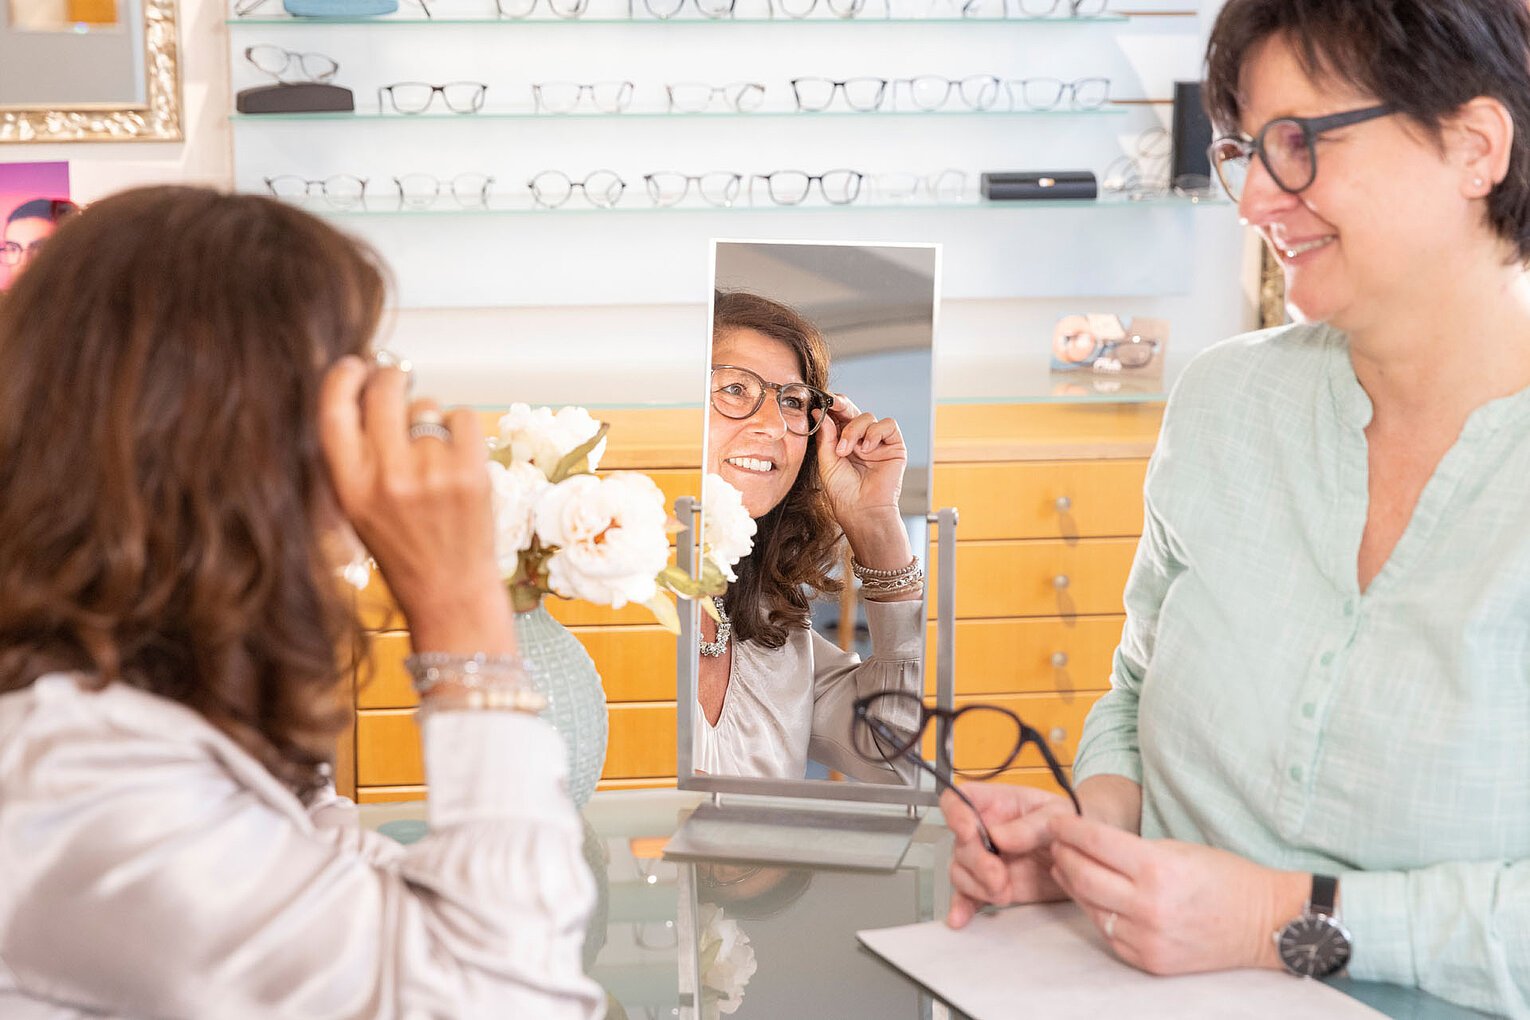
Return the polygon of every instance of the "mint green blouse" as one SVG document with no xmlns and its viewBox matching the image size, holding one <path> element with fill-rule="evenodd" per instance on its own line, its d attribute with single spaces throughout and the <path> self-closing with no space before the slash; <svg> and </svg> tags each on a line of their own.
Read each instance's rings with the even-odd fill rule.
<svg viewBox="0 0 1530 1020">
<path fill-rule="evenodd" d="M 1354 937 L 1352 977 L 1411 985 L 1474 1008 L 1530 1018 L 1530 389 L 1477 408 L 1433 474 L 1388 561 L 1362 595 L 1357 584 L 1357 555 L 1368 506 L 1366 427 L 1373 409 L 1354 373 L 1345 336 L 1322 325 L 1294 325 L 1232 339 L 1195 358 L 1172 393 L 1145 486 L 1145 528 L 1125 592 L 1127 621 L 1114 661 L 1112 688 L 1090 712 L 1076 757 L 1075 778 L 1105 773 L 1129 776 L 1143 787 L 1142 834 L 1219 846 L 1266 866 L 1339 875 L 1342 919 Z"/>
</svg>

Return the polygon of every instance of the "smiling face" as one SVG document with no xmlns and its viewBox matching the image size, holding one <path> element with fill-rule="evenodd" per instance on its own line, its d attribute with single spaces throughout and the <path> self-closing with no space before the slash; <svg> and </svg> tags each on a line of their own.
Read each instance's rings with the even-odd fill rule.
<svg viewBox="0 0 1530 1020">
<path fill-rule="evenodd" d="M 779 504 L 793 487 L 803 464 L 810 438 L 787 432 L 776 398 L 776 391 L 767 390 L 765 399 L 753 415 L 745 419 L 732 419 L 711 408 L 709 424 L 708 469 L 739 489 L 751 517 L 759 518 Z M 752 370 L 770 383 L 804 382 L 797 354 L 789 345 L 752 329 L 736 329 L 723 333 L 712 345 L 712 365 L 732 365 Z"/>
<path fill-rule="evenodd" d="M 1314 144 L 1317 173 L 1312 185 L 1294 195 L 1279 189 L 1257 157 L 1252 162 L 1239 207 L 1240 215 L 1261 233 L 1284 269 L 1287 302 L 1307 321 L 1321 320 L 1348 331 L 1371 326 L 1379 316 L 1437 291 L 1476 230 L 1467 200 L 1460 192 L 1460 176 L 1431 137 L 1398 114 L 1324 133 Z M 1252 137 L 1269 121 L 1282 117 L 1317 117 L 1373 106 L 1377 100 L 1340 83 L 1310 79 L 1283 38 L 1275 35 L 1250 51 L 1241 73 L 1241 131 Z"/>
</svg>

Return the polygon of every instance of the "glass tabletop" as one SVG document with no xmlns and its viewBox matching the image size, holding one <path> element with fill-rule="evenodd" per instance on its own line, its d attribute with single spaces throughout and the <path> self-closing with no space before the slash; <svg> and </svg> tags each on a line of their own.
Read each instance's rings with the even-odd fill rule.
<svg viewBox="0 0 1530 1020">
<path fill-rule="evenodd" d="M 964 1016 L 859 944 L 856 931 L 943 918 L 950 898 L 948 871 L 951 838 L 937 809 L 928 812 L 900 866 L 892 872 L 664 860 L 663 846 L 704 794 L 673 790 L 599 791 L 585 808 L 585 856 L 597 880 L 598 898 L 585 941 L 585 969 L 607 991 L 609 1020 L 714 1020 L 721 1014 L 740 1020 L 833 1016 L 837 1020 L 967 1020 Z M 1337 978 L 1328 983 L 1386 1015 L 1401 1020 L 1467 1020 L 1484 1016 L 1413 989 Z M 423 802 L 361 806 L 362 822 L 406 843 L 425 834 Z"/>
</svg>

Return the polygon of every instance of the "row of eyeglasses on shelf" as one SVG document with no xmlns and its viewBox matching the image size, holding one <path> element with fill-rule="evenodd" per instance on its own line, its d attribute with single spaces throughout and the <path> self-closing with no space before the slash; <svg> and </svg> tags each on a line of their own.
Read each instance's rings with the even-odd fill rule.
<svg viewBox="0 0 1530 1020">
<path fill-rule="evenodd" d="M 793 78 L 789 82 L 795 108 L 801 112 L 821 112 L 834 108 L 837 98 L 852 111 L 898 110 L 901 99 L 919 111 L 934 112 L 956 103 L 974 112 L 1006 108 L 1012 111 L 1095 110 L 1109 101 L 1110 79 L 1103 77 L 1083 77 L 1069 81 L 1051 77 L 1005 79 L 993 74 L 974 74 L 956 78 L 934 75 L 893 78 L 862 76 L 840 79 L 813 76 Z M 530 84 L 531 107 L 537 113 L 568 114 L 582 110 L 612 114 L 630 110 L 638 88 L 631 80 L 610 80 L 593 82 L 551 81 Z M 406 81 L 378 87 L 378 112 L 417 115 L 429 111 L 438 95 L 447 111 L 461 115 L 482 112 L 487 100 L 488 83 L 469 81 L 438 83 Z M 721 83 L 673 82 L 663 85 L 665 112 L 697 113 L 715 110 L 747 113 L 764 109 L 769 87 L 764 82 Z M 296 52 L 270 45 L 256 45 L 245 49 L 245 58 L 252 66 L 282 84 L 333 81 L 339 64 L 325 54 Z"/>
<path fill-rule="evenodd" d="M 817 175 L 791 169 L 751 175 L 722 171 L 692 175 L 669 170 L 642 175 L 645 192 L 654 207 L 676 207 L 694 193 L 705 204 L 724 209 L 742 201 L 753 204 L 758 193 L 779 206 L 801 205 L 815 191 L 831 205 L 851 205 L 863 196 L 877 202 L 905 202 L 923 199 L 933 202 L 956 202 L 966 199 L 968 178 L 965 171 L 950 169 L 927 175 L 900 172 L 869 175 L 846 169 L 833 169 Z M 268 193 L 293 202 L 319 198 L 334 209 L 354 211 L 427 210 L 450 198 L 459 208 L 489 210 L 494 193 L 494 177 L 479 173 L 463 173 L 447 180 L 423 172 L 394 177 L 380 188 L 366 178 L 340 173 L 316 180 L 290 174 L 264 178 Z M 617 207 L 627 190 L 627 182 L 613 170 L 595 170 L 579 180 L 555 169 L 538 173 L 525 184 L 533 205 L 550 209 L 565 205 L 577 190 L 592 207 L 609 208 Z"/>
<path fill-rule="evenodd" d="M 1106 15 L 1108 0 L 882 0 L 876 5 L 867 0 L 822 0 L 825 15 L 840 19 L 854 19 L 868 13 L 868 6 L 886 20 L 1098 18 Z M 704 18 L 714 20 L 775 18 L 777 11 L 789 18 L 803 20 L 816 14 L 821 0 L 640 0 L 648 15 L 664 21 L 686 14 L 689 7 Z M 497 17 L 521 21 L 533 17 L 543 0 L 494 0 Z M 591 0 L 545 0 L 550 15 L 569 21 L 584 17 L 590 10 Z M 235 0 L 234 13 L 240 17 L 250 16 L 265 6 L 268 0 Z M 638 0 L 627 0 L 626 12 L 628 19 L 638 17 Z M 415 0 L 427 19 L 434 17 L 428 0 Z"/>
</svg>

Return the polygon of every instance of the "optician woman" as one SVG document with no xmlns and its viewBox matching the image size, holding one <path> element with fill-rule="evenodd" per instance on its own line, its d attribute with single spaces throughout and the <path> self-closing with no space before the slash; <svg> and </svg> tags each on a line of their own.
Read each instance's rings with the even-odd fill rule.
<svg viewBox="0 0 1530 1020">
<path fill-rule="evenodd" d="M 734 292 L 715 295 L 707 469 L 740 490 L 758 529 L 751 554 L 735 567 L 738 578 L 721 604 L 725 625 L 704 617 L 693 762 L 698 771 L 718 775 L 803 779 L 809 759 L 872 783 L 903 781 L 890 765 L 868 763 L 849 746 L 853 699 L 882 690 L 920 691 L 923 577 L 899 514 L 899 496 L 908 454 L 896 421 L 862 412 L 842 394 L 828 394 L 829 357 L 820 332 L 792 309 L 758 295 Z M 866 605 L 874 655 L 864 662 L 818 635 L 810 626 L 809 603 L 816 594 L 841 590 L 832 574 L 841 536 L 848 541 Z"/>
<path fill-rule="evenodd" d="M 1351 977 L 1410 985 L 1479 1009 L 1530 1017 L 1530 299 L 1530 14 L 1522 0 L 1229 0 L 1215 23 L 1208 53 L 1208 107 L 1223 138 L 1212 150 L 1222 182 L 1280 261 L 1297 324 L 1230 340 L 1195 359 L 1172 394 L 1146 484 L 1144 533 L 1125 594 L 1127 621 L 1115 659 L 1111 688 L 1088 716 L 1074 768 L 1086 817 L 1070 818 L 1061 798 L 1020 788 L 968 787 L 1002 853 L 983 852 L 970 814 L 949 794 L 944 802 L 958 838 L 951 924 L 964 925 L 979 903 L 1073 897 L 1124 960 L 1160 974 L 1257 966 L 1324 975 L 1347 964 Z"/>
<path fill-rule="evenodd" d="M 556 732 L 529 713 L 536 699 L 517 664 L 510 607 L 495 568 L 485 449 L 472 413 L 407 399 L 405 374 L 362 361 L 384 305 L 384 282 L 374 256 L 311 215 L 273 200 L 187 188 L 149 188 L 105 198 L 67 220 L 0 304 L 0 1016 L 13 1020 L 101 1017 L 346 1020 L 404 1017 L 594 1017 L 604 998 L 579 961 L 593 891 Z M 326 779 L 351 692 L 346 649 L 361 648 L 353 602 L 337 589 L 333 540 L 347 518 L 373 553 L 412 630 L 432 833 L 408 848 L 357 827 L 354 807 L 330 793 Z"/>
</svg>

